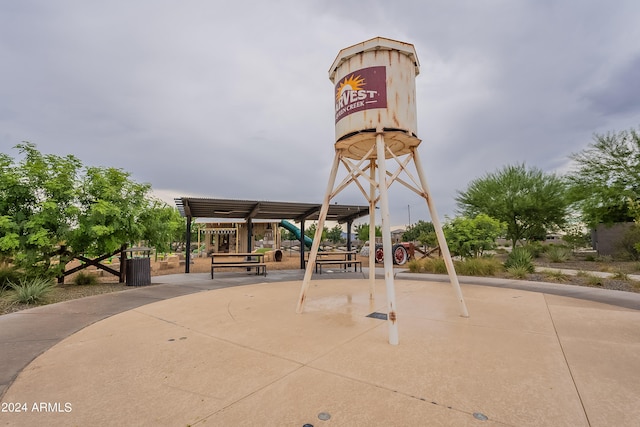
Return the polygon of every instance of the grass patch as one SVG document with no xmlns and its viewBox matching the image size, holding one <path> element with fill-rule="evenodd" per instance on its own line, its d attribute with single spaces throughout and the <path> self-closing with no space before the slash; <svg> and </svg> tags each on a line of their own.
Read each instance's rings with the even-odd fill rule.
<svg viewBox="0 0 640 427">
<path fill-rule="evenodd" d="M 484 257 L 482 258 L 469 258 L 462 261 L 455 262 L 455 268 L 457 273 L 461 275 L 472 276 L 492 276 L 503 270 L 502 264 L 494 258 L 488 257 Z"/>
<path fill-rule="evenodd" d="M 11 301 L 15 303 L 20 303 L 29 305 L 42 303 L 53 289 L 55 285 L 54 281 L 51 279 L 40 277 L 35 278 L 21 279 L 16 283 L 11 282 L 9 285 L 14 292 L 10 297 Z"/>
<path fill-rule="evenodd" d="M 507 272 L 509 277 L 517 279 L 525 279 L 530 272 L 527 266 L 512 266 L 507 268 Z"/>
<path fill-rule="evenodd" d="M 618 280 L 626 281 L 630 281 L 630 278 L 628 274 L 620 270 L 618 270 L 613 273 L 612 278 Z"/>
<path fill-rule="evenodd" d="M 587 286 L 594 287 L 603 287 L 605 282 L 605 279 L 597 276 L 592 275 L 588 277 L 586 282 Z"/>
<path fill-rule="evenodd" d="M 555 270 L 557 271 L 548 271 L 544 273 L 545 278 L 555 282 L 565 282 L 569 280 L 569 278 L 567 274 L 561 272 L 560 270 Z"/>
</svg>

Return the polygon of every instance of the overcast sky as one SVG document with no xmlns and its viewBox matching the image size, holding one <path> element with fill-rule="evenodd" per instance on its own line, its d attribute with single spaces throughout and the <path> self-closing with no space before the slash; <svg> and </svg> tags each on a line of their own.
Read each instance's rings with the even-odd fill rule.
<svg viewBox="0 0 640 427">
<path fill-rule="evenodd" d="M 414 44 L 421 64 L 420 75 L 416 78 L 419 149 L 440 218 L 456 216 L 456 190 L 465 190 L 470 181 L 508 165 L 521 163 L 559 174 L 568 170 L 569 155 L 587 147 L 594 134 L 638 128 L 640 121 L 640 5 L 637 0 L 484 0 L 306 1 L 120 0 L 100 1 L 78 0 L 0 0 L 0 151 L 18 156 L 13 147 L 22 141 L 34 142 L 42 153 L 74 154 L 86 165 L 117 167 L 132 173 L 134 180 L 150 183 L 158 196 L 168 201 L 179 196 L 193 196 L 321 203 L 334 154 L 334 89 L 327 72 L 340 49 L 380 35 Z M 430 219 L 424 200 L 395 184 L 389 191 L 393 226 Z M 345 204 L 367 204 L 355 187 L 333 200 Z"/>
</svg>

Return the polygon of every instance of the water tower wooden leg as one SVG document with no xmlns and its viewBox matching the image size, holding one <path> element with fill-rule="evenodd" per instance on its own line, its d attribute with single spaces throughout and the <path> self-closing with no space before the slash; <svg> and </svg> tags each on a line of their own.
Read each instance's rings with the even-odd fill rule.
<svg viewBox="0 0 640 427">
<path fill-rule="evenodd" d="M 375 159 L 370 159 L 370 180 L 371 178 L 369 201 L 369 212 L 370 216 L 369 227 L 369 285 L 370 299 L 371 301 L 375 299 L 375 264 L 376 266 L 375 257 L 375 222 L 376 218 L 375 214 L 376 196 L 375 173 L 376 168 L 375 165 Z"/>
<path fill-rule="evenodd" d="M 456 293 L 462 317 L 469 317 L 468 311 L 464 300 L 453 263 L 437 212 L 435 205 L 432 200 L 431 196 L 417 148 L 413 147 L 413 157 L 417 173 L 425 196 L 437 237 L 438 242 L 443 256 L 451 283 Z"/>
<path fill-rule="evenodd" d="M 327 214 L 334 186 L 340 159 L 340 155 L 338 151 L 336 152 L 326 192 L 323 200 L 323 204 L 320 212 L 317 227 L 308 261 L 298 301 L 296 312 L 298 313 L 302 313 L 306 296 L 313 272 L 315 268 L 319 246 L 321 240 L 324 224 Z M 300 250 L 304 250 L 303 245 Z"/>
<path fill-rule="evenodd" d="M 386 183 L 385 147 L 384 138 L 382 133 L 378 133 L 376 136 L 378 172 L 378 183 L 380 198 L 382 225 L 382 234 L 384 257 L 384 268 L 387 299 L 388 313 L 389 343 L 396 346 L 399 342 L 397 319 L 397 311 L 395 293 L 393 270 L 393 258 L 390 229 L 390 215 L 388 201 L 388 191 Z"/>
</svg>

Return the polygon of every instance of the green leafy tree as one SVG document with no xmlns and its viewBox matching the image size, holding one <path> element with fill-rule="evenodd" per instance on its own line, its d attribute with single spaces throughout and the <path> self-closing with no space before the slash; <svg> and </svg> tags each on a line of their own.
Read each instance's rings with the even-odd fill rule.
<svg viewBox="0 0 640 427">
<path fill-rule="evenodd" d="M 365 241 L 369 240 L 369 235 L 370 225 L 368 224 L 358 224 L 355 228 L 355 232 L 357 236 L 358 240 Z M 377 237 L 381 237 L 382 235 L 382 231 L 381 226 L 376 226 L 375 229 L 375 236 Z"/>
<path fill-rule="evenodd" d="M 575 203 L 583 218 L 584 222 L 593 228 L 600 223 L 606 223 L 625 222 L 633 220 L 633 213 L 630 209 L 629 201 L 640 201 L 640 135 L 637 130 L 632 129 L 627 131 L 602 135 L 596 134 L 593 141 L 586 149 L 570 156 L 576 166 L 567 176 L 570 187 L 570 200 Z"/>
<path fill-rule="evenodd" d="M 24 143 L 16 146 L 23 159 L 17 164 L 6 154 L 0 155 L 0 252 L 3 258 L 12 258 L 15 266 L 35 275 L 54 275 L 64 266 L 51 264 L 60 244 L 68 235 L 77 222 L 79 212 L 75 196 L 75 182 L 81 163 L 73 156 L 42 155 L 33 144 Z"/>
<path fill-rule="evenodd" d="M 147 208 L 142 211 L 139 220 L 144 226 L 144 230 L 141 239 L 147 241 L 148 245 L 154 247 L 157 252 L 170 252 L 172 243 L 182 241 L 186 228 L 186 219 L 181 216 L 177 209 L 170 206 L 164 202 L 156 199 L 151 199 Z M 191 242 L 197 242 L 197 233 L 195 239 Z"/>
<path fill-rule="evenodd" d="M 32 143 L 24 143 L 16 146 L 22 159 L 17 162 L 6 154 L 0 154 L 0 261 L 8 260 L 17 268 L 32 275 L 51 276 L 59 275 L 66 263 L 76 255 L 103 255 L 117 250 L 124 244 L 145 240 L 153 245 L 166 246 L 177 225 L 177 211 L 151 198 L 149 185 L 136 183 L 130 178 L 130 174 L 118 169 L 91 167 L 83 169 L 81 162 L 73 156 L 42 155 Z"/>
<path fill-rule="evenodd" d="M 465 192 L 459 191 L 456 200 L 462 214 L 471 218 L 483 213 L 506 224 L 506 237 L 512 241 L 514 247 L 519 240 L 524 238 L 534 240 L 544 238 L 547 230 L 560 228 L 564 225 L 568 207 L 565 182 L 554 174 L 547 174 L 536 168 L 528 169 L 523 165 L 507 166 L 496 172 L 488 174 L 481 178 L 472 181 Z"/>
<path fill-rule="evenodd" d="M 315 235 L 317 227 L 317 223 L 312 223 L 309 227 L 305 228 L 305 232 L 304 234 L 312 239 L 316 236 Z M 325 241 L 327 238 L 328 229 L 325 225 L 323 228 L 322 234 L 321 241 Z"/>
<path fill-rule="evenodd" d="M 333 243 L 335 244 L 344 241 L 343 237 L 342 239 L 342 234 L 343 230 L 337 223 L 334 227 L 327 232 L 327 239 Z"/>
<path fill-rule="evenodd" d="M 473 218 L 463 217 L 457 217 L 445 224 L 443 228 L 448 246 L 452 254 L 464 257 L 465 258 L 482 256 L 485 251 L 491 250 L 496 248 L 496 239 L 504 233 L 506 228 L 505 224 L 484 214 L 480 214 Z"/>
<path fill-rule="evenodd" d="M 433 223 L 420 220 L 415 224 L 408 226 L 402 237 L 403 241 L 408 242 L 419 241 L 423 245 L 431 247 L 437 246 L 437 238 L 434 227 Z"/>
<path fill-rule="evenodd" d="M 95 256 L 112 252 L 118 249 L 124 244 L 141 240 L 145 235 L 145 228 L 143 219 L 149 206 L 148 194 L 151 188 L 149 184 L 139 184 L 130 179 L 130 173 L 115 168 L 89 167 L 80 183 L 79 194 L 80 213 L 77 225 L 72 232 L 67 242 L 73 254 L 86 254 Z"/>
</svg>

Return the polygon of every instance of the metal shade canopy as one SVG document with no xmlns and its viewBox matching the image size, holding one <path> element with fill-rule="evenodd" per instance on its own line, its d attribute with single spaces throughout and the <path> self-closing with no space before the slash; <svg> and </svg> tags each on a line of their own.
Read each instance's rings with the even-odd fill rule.
<svg viewBox="0 0 640 427">
<path fill-rule="evenodd" d="M 318 220 L 322 204 L 287 202 L 261 201 L 203 198 L 188 197 L 174 198 L 178 210 L 183 217 L 200 218 L 238 219 L 293 220 L 297 221 L 308 220 Z M 334 204 L 329 206 L 327 220 L 343 223 L 350 222 L 358 218 L 369 215 L 369 206 L 345 205 Z"/>
</svg>

